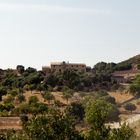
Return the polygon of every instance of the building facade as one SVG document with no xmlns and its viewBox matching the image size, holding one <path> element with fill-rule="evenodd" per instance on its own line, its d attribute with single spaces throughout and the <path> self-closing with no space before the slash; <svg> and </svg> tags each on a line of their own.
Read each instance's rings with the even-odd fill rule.
<svg viewBox="0 0 140 140">
<path fill-rule="evenodd" d="M 60 73 L 65 71 L 67 69 L 73 70 L 79 72 L 86 72 L 86 65 L 85 64 L 73 63 L 59 62 L 61 63 L 51 63 L 51 72 L 57 73 L 58 71 Z"/>
<path fill-rule="evenodd" d="M 52 63 L 51 63 L 50 67 L 45 67 L 47 66 L 43 67 L 42 66 L 42 70 L 46 73 L 61 73 L 65 71 L 66 69 L 73 70 L 77 72 L 84 72 L 82 73 L 86 72 L 86 68 L 87 68 L 85 64 L 77 63 L 71 63 L 67 62 L 69 63 L 63 62 L 54 62 Z"/>
</svg>

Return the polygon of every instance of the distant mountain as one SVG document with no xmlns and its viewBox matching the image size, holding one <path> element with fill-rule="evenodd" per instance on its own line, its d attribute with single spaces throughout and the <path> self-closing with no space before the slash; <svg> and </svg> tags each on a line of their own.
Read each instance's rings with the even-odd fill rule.
<svg viewBox="0 0 140 140">
<path fill-rule="evenodd" d="M 123 61 L 119 63 L 115 66 L 115 70 L 130 70 L 132 68 L 132 64 L 140 64 L 140 54 L 135 56 L 131 58 L 130 58 L 127 60 Z"/>
</svg>

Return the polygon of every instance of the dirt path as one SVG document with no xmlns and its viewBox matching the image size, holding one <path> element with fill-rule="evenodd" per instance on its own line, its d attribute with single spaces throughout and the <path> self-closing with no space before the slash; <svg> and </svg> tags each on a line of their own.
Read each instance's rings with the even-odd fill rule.
<svg viewBox="0 0 140 140">
<path fill-rule="evenodd" d="M 8 129 L 21 130 L 22 129 L 21 122 L 19 117 L 0 117 L 0 130 L 10 130 Z"/>
</svg>

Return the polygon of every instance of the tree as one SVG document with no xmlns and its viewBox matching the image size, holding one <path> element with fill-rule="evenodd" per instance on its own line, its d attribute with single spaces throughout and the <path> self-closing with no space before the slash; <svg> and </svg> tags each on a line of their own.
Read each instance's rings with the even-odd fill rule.
<svg viewBox="0 0 140 140">
<path fill-rule="evenodd" d="M 81 103 L 75 102 L 72 103 L 68 106 L 66 107 L 65 112 L 66 114 L 74 117 L 78 120 L 80 121 L 83 120 L 84 116 L 85 113 L 84 108 Z"/>
<path fill-rule="evenodd" d="M 37 71 L 35 68 L 28 67 L 25 71 L 26 72 L 30 74 L 31 73 L 33 73 Z"/>
<path fill-rule="evenodd" d="M 129 125 L 124 124 L 122 125 L 121 125 L 120 129 L 114 129 L 113 128 L 112 133 L 110 137 L 110 140 L 134 140 L 135 138 L 135 131 L 128 126 Z"/>
<path fill-rule="evenodd" d="M 32 92 L 35 88 L 35 85 L 31 84 L 27 86 L 29 87 L 28 88 L 31 92 L 32 94 Z"/>
<path fill-rule="evenodd" d="M 135 104 L 130 103 L 126 103 L 128 104 L 124 105 L 124 108 L 129 111 L 131 111 L 132 114 L 132 111 L 136 110 L 136 108 Z"/>
<path fill-rule="evenodd" d="M 38 84 L 37 89 L 39 92 L 40 90 L 40 93 L 45 90 L 44 84 Z"/>
<path fill-rule="evenodd" d="M 2 101 L 2 96 L 7 94 L 7 92 L 5 88 L 1 87 L 0 90 L 0 101 Z"/>
<path fill-rule="evenodd" d="M 63 90 L 63 96 L 66 100 L 68 104 L 69 98 L 71 98 L 73 94 L 73 90 L 69 89 L 68 87 L 64 87 Z"/>
<path fill-rule="evenodd" d="M 46 140 L 63 140 L 61 139 L 68 140 L 79 140 L 79 139 L 83 140 L 83 138 L 75 128 L 75 124 L 74 120 L 70 117 L 65 115 L 64 114 L 57 111 L 58 110 L 54 110 L 45 115 L 34 116 L 31 118 L 25 119 L 22 124 L 23 124 L 23 129 L 26 133 L 29 138 L 29 139 L 34 140 L 39 140 L 37 139 Z"/>
<path fill-rule="evenodd" d="M 18 93 L 17 98 L 21 104 L 23 101 L 25 101 L 25 99 L 24 95 L 20 94 L 19 95 Z"/>
<path fill-rule="evenodd" d="M 87 137 L 85 137 L 89 140 L 129 140 L 133 137 L 135 136 L 135 132 L 127 125 L 123 124 L 119 129 L 112 129 L 112 131 L 109 127 L 105 126 L 105 123 L 111 110 L 112 110 L 111 104 L 109 104 L 102 100 L 90 100 L 88 104 L 86 105 L 85 114 L 85 118 L 86 120 L 90 125 L 91 126 L 87 134 Z"/>
<path fill-rule="evenodd" d="M 139 97 L 140 95 L 140 85 L 136 84 L 130 84 L 129 88 L 129 92 L 133 94 L 134 96 Z"/>
<path fill-rule="evenodd" d="M 44 96 L 43 94 L 44 99 L 48 101 L 49 104 L 50 102 L 50 101 L 54 99 L 54 96 L 50 93 L 52 92 L 46 92 Z"/>
<path fill-rule="evenodd" d="M 63 85 L 68 87 L 72 89 L 77 89 L 77 88 L 79 85 L 81 83 L 79 74 L 72 70 L 67 69 L 62 73 Z"/>
<path fill-rule="evenodd" d="M 34 104 L 38 102 L 38 98 L 36 96 L 32 96 L 30 97 L 29 98 L 29 102 L 28 100 L 29 105 Z"/>
<path fill-rule="evenodd" d="M 24 66 L 20 65 L 16 65 L 18 66 L 16 68 L 19 74 L 23 74 L 25 70 Z"/>
<path fill-rule="evenodd" d="M 115 98 L 108 95 L 109 96 L 105 96 L 100 99 L 102 99 L 109 103 L 114 104 L 115 106 L 116 102 Z"/>
<path fill-rule="evenodd" d="M 105 123 L 107 120 L 107 116 L 108 118 L 109 113 L 111 110 L 111 105 L 102 100 L 90 100 L 87 104 L 85 110 L 85 120 L 91 125 L 91 129 L 89 130 L 88 137 L 90 139 L 97 140 L 95 139 L 104 140 L 109 138 L 109 134 L 110 130 L 109 128 L 106 128 Z"/>
<path fill-rule="evenodd" d="M 107 122 L 118 122 L 120 118 L 119 119 L 120 112 L 116 105 L 112 104 L 111 105 L 112 109 L 111 110 L 109 113 L 109 114 L 107 118 Z"/>
</svg>

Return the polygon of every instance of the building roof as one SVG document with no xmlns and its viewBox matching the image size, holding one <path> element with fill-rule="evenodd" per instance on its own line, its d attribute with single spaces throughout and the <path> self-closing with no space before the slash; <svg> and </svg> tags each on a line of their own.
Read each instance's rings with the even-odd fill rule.
<svg viewBox="0 0 140 140">
<path fill-rule="evenodd" d="M 128 74 L 140 74 L 140 70 L 127 70 L 123 71 L 116 71 L 111 75 L 116 76 L 122 76 Z"/>
<path fill-rule="evenodd" d="M 51 65 L 62 65 L 64 63 L 68 65 L 81 65 L 86 66 L 86 64 L 82 63 L 71 63 L 67 62 L 67 63 L 63 61 L 64 62 L 51 62 Z"/>
</svg>

